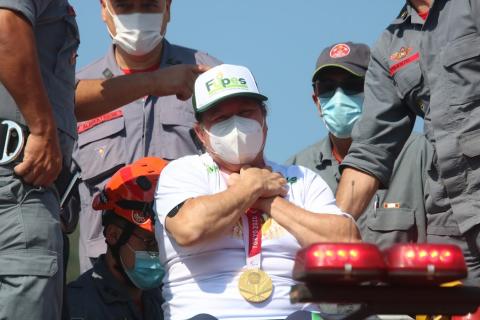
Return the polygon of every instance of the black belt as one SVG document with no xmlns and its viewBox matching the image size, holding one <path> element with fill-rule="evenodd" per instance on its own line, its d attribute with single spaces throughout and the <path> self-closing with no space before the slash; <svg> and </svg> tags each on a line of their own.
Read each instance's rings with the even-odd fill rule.
<svg viewBox="0 0 480 320">
<path fill-rule="evenodd" d="M 24 125 L 8 119 L 0 119 L 0 165 L 5 165 L 15 161 L 20 160 L 25 143 L 29 132 L 27 127 Z"/>
</svg>

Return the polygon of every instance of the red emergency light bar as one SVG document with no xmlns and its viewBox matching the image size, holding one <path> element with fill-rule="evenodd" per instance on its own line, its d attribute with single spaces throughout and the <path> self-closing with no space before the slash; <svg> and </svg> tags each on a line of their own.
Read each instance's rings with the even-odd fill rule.
<svg viewBox="0 0 480 320">
<path fill-rule="evenodd" d="M 467 275 L 467 270 L 462 251 L 458 246 L 447 244 L 396 244 L 385 251 L 385 257 L 389 281 L 414 284 L 438 284 L 465 278 Z"/>
<path fill-rule="evenodd" d="M 303 281 L 327 283 L 356 283 L 381 280 L 384 276 L 386 272 L 386 267 L 381 252 L 375 245 L 364 243 L 318 243 L 310 246 L 299 251 L 297 254 L 292 277 L 296 280 Z"/>
</svg>

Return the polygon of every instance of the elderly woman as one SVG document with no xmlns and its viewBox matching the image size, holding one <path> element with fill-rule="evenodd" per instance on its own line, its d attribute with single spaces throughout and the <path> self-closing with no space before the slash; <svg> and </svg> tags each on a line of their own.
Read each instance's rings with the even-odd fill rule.
<svg viewBox="0 0 480 320">
<path fill-rule="evenodd" d="M 158 219 L 156 234 L 162 262 L 166 269 L 163 291 L 165 302 L 163 306 L 166 319 L 185 319 L 201 313 L 208 313 L 219 319 L 284 319 L 297 310 L 317 310 L 314 305 L 291 305 L 289 299 L 290 287 L 295 283 L 291 276 L 296 251 L 312 243 L 322 241 L 337 242 L 359 240 L 359 234 L 353 219 L 339 210 L 331 191 L 325 182 L 313 172 L 300 166 L 284 166 L 265 160 L 263 152 L 267 133 L 265 96 L 260 94 L 252 74 L 245 66 L 219 65 L 199 76 L 195 83 L 194 108 L 197 120 L 195 131 L 207 151 L 202 155 L 187 156 L 171 162 L 162 173 L 155 198 L 155 208 Z"/>
</svg>

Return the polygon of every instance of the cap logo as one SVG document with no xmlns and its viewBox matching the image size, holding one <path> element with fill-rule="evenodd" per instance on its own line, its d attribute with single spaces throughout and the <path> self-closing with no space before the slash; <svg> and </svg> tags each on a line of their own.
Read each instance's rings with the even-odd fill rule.
<svg viewBox="0 0 480 320">
<path fill-rule="evenodd" d="M 137 224 L 142 224 L 146 223 L 149 217 L 143 212 L 136 211 L 132 211 L 132 221 Z"/>
<path fill-rule="evenodd" d="M 342 58 L 349 55 L 350 51 L 350 47 L 346 44 L 336 44 L 330 51 L 330 57 L 333 58 Z"/>
<path fill-rule="evenodd" d="M 224 77 L 223 73 L 218 73 L 215 79 L 208 80 L 205 84 L 209 97 L 217 93 L 226 89 L 244 89 L 248 90 L 248 86 L 246 81 L 244 78 L 230 77 Z"/>
</svg>

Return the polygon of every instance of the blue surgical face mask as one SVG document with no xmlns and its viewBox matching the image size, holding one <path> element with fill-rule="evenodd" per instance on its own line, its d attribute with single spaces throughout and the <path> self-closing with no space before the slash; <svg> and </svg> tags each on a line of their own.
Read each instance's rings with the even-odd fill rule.
<svg viewBox="0 0 480 320">
<path fill-rule="evenodd" d="M 318 97 L 321 107 L 322 117 L 327 128 L 331 134 L 338 138 L 347 138 L 351 137 L 352 128 L 362 113 L 362 109 L 364 98 L 364 94 L 363 92 L 353 95 L 346 95 L 340 86 L 330 95 L 323 95 Z"/>
<path fill-rule="evenodd" d="M 144 290 L 159 287 L 163 279 L 165 272 L 163 267 L 160 262 L 158 252 L 140 251 L 136 251 L 127 243 L 127 247 L 135 253 L 135 263 L 133 269 L 128 269 L 124 264 L 120 256 L 120 258 L 122 265 L 127 275 L 136 287 Z"/>
</svg>

